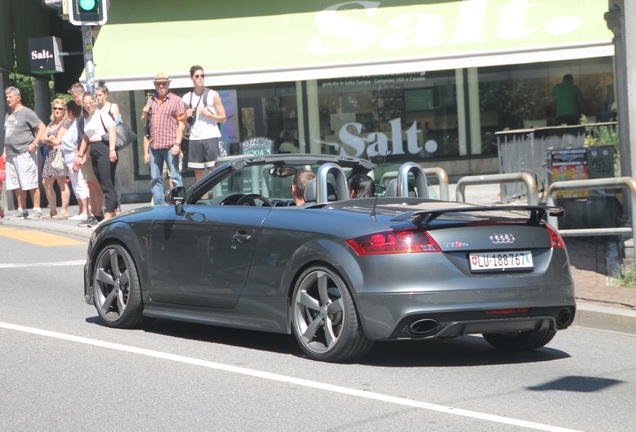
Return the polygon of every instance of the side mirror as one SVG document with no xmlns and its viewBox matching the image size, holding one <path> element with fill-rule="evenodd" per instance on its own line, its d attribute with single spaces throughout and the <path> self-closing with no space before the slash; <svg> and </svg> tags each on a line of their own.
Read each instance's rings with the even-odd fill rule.
<svg viewBox="0 0 636 432">
<path fill-rule="evenodd" d="M 167 204 L 175 206 L 175 210 L 176 214 L 180 214 L 183 209 L 183 204 L 185 196 L 185 188 L 182 186 L 178 186 L 168 190 L 165 194 L 165 200 Z"/>
</svg>

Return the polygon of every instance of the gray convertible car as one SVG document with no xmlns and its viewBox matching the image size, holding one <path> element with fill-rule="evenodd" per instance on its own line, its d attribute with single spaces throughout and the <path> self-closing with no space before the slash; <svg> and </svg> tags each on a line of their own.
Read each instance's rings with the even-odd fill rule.
<svg viewBox="0 0 636 432">
<path fill-rule="evenodd" d="M 90 241 L 87 254 L 84 294 L 86 302 L 93 305 L 106 325 L 118 328 L 139 327 L 152 317 L 263 331 L 293 334 L 305 355 L 311 359 L 335 362 L 351 361 L 367 354 L 375 341 L 454 337 L 479 333 L 495 348 L 506 350 L 530 350 L 540 348 L 573 322 L 576 306 L 566 247 L 560 235 L 545 221 L 547 215 L 560 216 L 560 207 L 532 206 L 481 206 L 433 199 L 423 170 L 411 162 L 398 167 L 376 166 L 367 160 L 325 155 L 282 155 L 230 157 L 190 189 L 174 188 L 167 193 L 169 205 L 141 208 L 98 225 Z M 347 180 L 357 174 L 368 174 L 376 181 L 376 198 L 349 199 Z M 294 206 L 291 193 L 292 178 L 298 171 L 312 171 L 316 177 L 306 186 L 304 206 Z"/>
</svg>

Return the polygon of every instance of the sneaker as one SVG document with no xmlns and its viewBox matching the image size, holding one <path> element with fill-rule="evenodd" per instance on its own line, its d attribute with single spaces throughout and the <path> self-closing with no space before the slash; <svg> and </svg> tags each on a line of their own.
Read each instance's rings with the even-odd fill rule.
<svg viewBox="0 0 636 432">
<path fill-rule="evenodd" d="M 81 227 L 90 227 L 98 224 L 98 220 L 93 217 L 90 217 L 85 220 L 79 223 L 78 226 Z"/>
<path fill-rule="evenodd" d="M 29 219 L 39 219 L 42 217 L 42 213 L 40 211 L 34 210 L 26 217 Z"/>
<path fill-rule="evenodd" d="M 78 214 L 74 216 L 68 218 L 68 220 L 73 221 L 85 221 L 87 218 L 87 216 L 83 214 Z"/>
<path fill-rule="evenodd" d="M 14 220 L 21 219 L 26 219 L 28 215 L 28 212 L 22 212 L 18 210 L 17 210 L 15 214 L 9 217 L 8 219 Z"/>
</svg>

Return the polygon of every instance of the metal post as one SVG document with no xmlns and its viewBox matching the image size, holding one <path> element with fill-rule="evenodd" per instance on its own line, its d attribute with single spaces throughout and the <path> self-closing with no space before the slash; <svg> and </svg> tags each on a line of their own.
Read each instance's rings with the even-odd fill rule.
<svg viewBox="0 0 636 432">
<path fill-rule="evenodd" d="M 85 67 L 86 85 L 86 91 L 92 94 L 96 93 L 95 92 L 94 68 L 93 55 L 93 46 L 92 27 L 88 25 L 82 25 L 81 27 L 83 44 L 83 54 Z"/>
</svg>

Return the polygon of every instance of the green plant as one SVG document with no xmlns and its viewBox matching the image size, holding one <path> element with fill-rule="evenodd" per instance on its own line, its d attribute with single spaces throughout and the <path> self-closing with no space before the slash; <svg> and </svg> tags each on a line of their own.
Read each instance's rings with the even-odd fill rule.
<svg viewBox="0 0 636 432">
<path fill-rule="evenodd" d="M 636 271 L 633 265 L 624 265 L 622 264 L 616 271 L 612 276 L 613 282 L 616 285 L 628 288 L 636 288 Z"/>
</svg>

